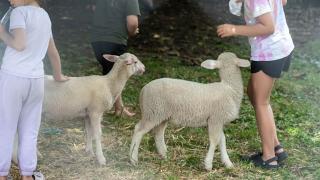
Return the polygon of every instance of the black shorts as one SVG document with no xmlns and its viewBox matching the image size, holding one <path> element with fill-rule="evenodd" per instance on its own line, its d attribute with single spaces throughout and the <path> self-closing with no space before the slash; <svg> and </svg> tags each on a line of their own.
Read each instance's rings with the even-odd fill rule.
<svg viewBox="0 0 320 180">
<path fill-rule="evenodd" d="M 269 76 L 273 78 L 280 78 L 283 71 L 287 72 L 289 69 L 291 61 L 292 53 L 286 57 L 283 58 L 278 60 L 268 61 L 251 61 L 251 73 L 256 73 L 260 71 L 262 71 Z"/>
<path fill-rule="evenodd" d="M 101 64 L 102 68 L 102 74 L 105 75 L 112 69 L 114 63 L 106 60 L 103 56 L 105 54 L 117 55 L 119 56 L 126 52 L 127 48 L 127 46 L 125 45 L 108 42 L 103 41 L 99 41 L 97 42 L 92 42 L 91 44 L 94 51 L 95 56 L 98 62 Z"/>
</svg>

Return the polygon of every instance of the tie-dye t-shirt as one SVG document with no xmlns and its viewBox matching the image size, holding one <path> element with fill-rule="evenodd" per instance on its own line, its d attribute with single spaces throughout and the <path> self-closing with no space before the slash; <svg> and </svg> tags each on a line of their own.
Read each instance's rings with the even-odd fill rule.
<svg viewBox="0 0 320 180">
<path fill-rule="evenodd" d="M 283 58 L 287 56 L 291 53 L 294 48 L 294 45 L 288 28 L 284 11 L 282 3 L 282 0 L 244 0 L 244 10 L 245 20 L 248 25 L 252 25 L 258 23 L 256 18 L 266 13 L 271 13 L 274 19 L 275 25 L 275 31 L 272 35 L 264 36 L 249 37 L 249 42 L 251 46 L 251 60 L 258 61 L 268 61 L 277 60 Z"/>
</svg>

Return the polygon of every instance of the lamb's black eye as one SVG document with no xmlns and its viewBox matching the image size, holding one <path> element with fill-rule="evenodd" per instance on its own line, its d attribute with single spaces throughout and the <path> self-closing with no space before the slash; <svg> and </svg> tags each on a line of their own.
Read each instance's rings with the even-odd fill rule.
<svg viewBox="0 0 320 180">
<path fill-rule="evenodd" d="M 137 60 L 136 62 L 133 63 L 137 64 Z"/>
</svg>

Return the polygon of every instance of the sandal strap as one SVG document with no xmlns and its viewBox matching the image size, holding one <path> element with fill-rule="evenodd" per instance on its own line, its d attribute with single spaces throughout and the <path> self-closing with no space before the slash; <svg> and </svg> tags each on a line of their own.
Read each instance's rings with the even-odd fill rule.
<svg viewBox="0 0 320 180">
<path fill-rule="evenodd" d="M 279 145 L 275 146 L 274 149 L 276 151 L 277 151 L 283 148 L 280 143 Z"/>
<path fill-rule="evenodd" d="M 270 165 L 271 162 L 279 160 L 278 159 L 278 157 L 276 156 L 274 157 L 269 159 L 263 162 L 266 164 Z"/>
</svg>

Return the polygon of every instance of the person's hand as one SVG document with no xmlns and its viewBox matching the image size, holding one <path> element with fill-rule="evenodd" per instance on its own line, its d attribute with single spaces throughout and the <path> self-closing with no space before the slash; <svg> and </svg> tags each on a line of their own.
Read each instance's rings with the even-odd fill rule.
<svg viewBox="0 0 320 180">
<path fill-rule="evenodd" d="M 218 26 L 217 31 L 218 36 L 222 38 L 233 36 L 237 35 L 236 34 L 236 26 L 231 24 L 225 24 Z"/>
<path fill-rule="evenodd" d="M 237 3 L 241 3 L 245 0 L 236 0 Z"/>
<path fill-rule="evenodd" d="M 67 76 L 65 76 L 61 74 L 57 76 L 54 76 L 55 81 L 60 82 L 64 82 L 69 80 L 69 77 Z"/>
</svg>

